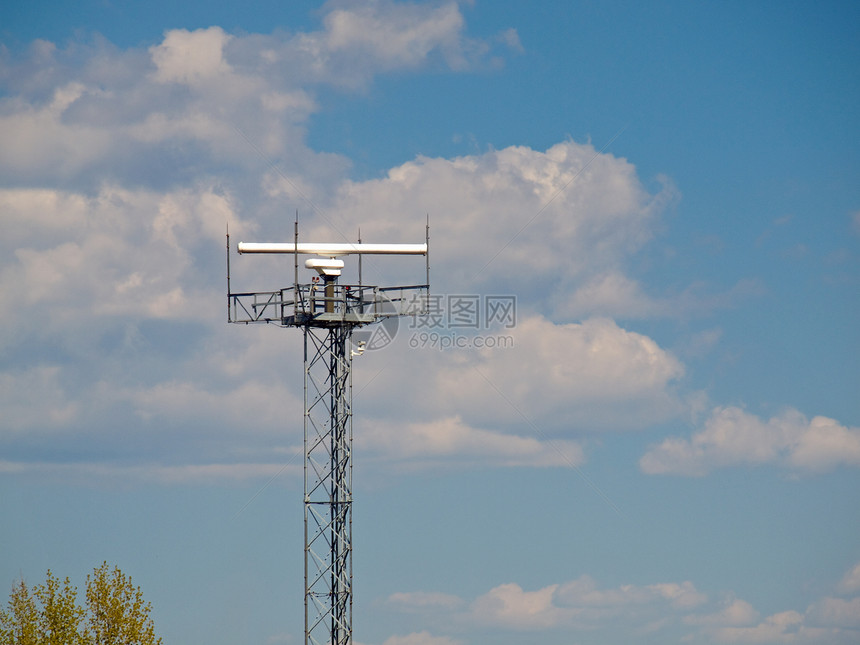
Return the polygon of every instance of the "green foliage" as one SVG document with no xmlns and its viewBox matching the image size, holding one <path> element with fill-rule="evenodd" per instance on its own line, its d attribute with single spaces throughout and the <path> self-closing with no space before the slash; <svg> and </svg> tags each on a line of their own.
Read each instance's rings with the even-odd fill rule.
<svg viewBox="0 0 860 645">
<path fill-rule="evenodd" d="M 155 637 L 154 625 L 150 617 L 151 605 L 144 602 L 142 593 L 117 566 L 110 570 L 106 562 L 87 577 L 86 608 L 77 605 L 77 590 L 67 578 L 61 582 L 48 570 L 45 584 L 36 585 L 31 592 L 23 580 L 14 584 L 5 610 L 0 609 L 0 645 L 161 645 L 161 639 Z"/>
<path fill-rule="evenodd" d="M 39 615 L 38 642 L 42 645 L 84 645 L 80 632 L 80 625 L 85 611 L 76 604 L 77 589 L 71 585 L 67 577 L 62 583 L 48 570 L 45 584 L 36 586 L 33 593 L 43 607 Z"/>
<path fill-rule="evenodd" d="M 154 626 L 149 616 L 151 605 L 144 602 L 141 590 L 133 586 L 129 577 L 122 573 L 117 566 L 109 573 L 107 561 L 95 570 L 93 576 L 88 576 L 86 595 L 89 612 L 87 634 L 92 645 L 152 645 L 162 643 L 154 634 Z"/>
<path fill-rule="evenodd" d="M 38 645 L 38 629 L 40 614 L 34 598 L 30 593 L 25 583 L 21 580 L 13 585 L 8 604 L 8 611 L 0 610 L 0 645 Z"/>
</svg>

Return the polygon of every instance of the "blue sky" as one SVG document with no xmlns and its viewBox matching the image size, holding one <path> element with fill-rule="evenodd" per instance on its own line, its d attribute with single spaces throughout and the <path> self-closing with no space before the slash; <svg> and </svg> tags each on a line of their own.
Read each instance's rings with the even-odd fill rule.
<svg viewBox="0 0 860 645">
<path fill-rule="evenodd" d="M 403 320 L 393 343 L 355 361 L 355 639 L 359 645 L 844 643 L 860 640 L 860 259 L 860 167 L 856 107 L 860 102 L 860 8 L 850 3 L 476 2 L 199 3 L 35 2 L 0 6 L 0 410 L 0 582 L 40 581 L 48 569 L 79 584 L 105 559 L 141 584 L 165 643 L 221 645 L 302 643 L 301 333 L 286 329 L 225 324 L 224 230 L 245 241 L 288 240 L 297 209 L 304 239 L 362 235 L 367 242 L 420 242 L 430 213 L 433 291 L 443 296 L 516 296 L 516 326 L 438 330 L 473 347 L 441 349 Z M 277 258 L 233 258 L 234 287 L 267 291 L 291 283 L 292 267 Z M 363 269 L 382 285 L 420 280 L 424 267 L 369 259 Z M 474 348 L 489 339 L 507 347 Z"/>
</svg>

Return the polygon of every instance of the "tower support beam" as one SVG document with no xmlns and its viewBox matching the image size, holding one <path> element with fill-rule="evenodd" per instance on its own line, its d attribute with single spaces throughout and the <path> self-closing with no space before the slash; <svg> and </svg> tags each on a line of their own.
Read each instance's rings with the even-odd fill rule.
<svg viewBox="0 0 860 645">
<path fill-rule="evenodd" d="M 304 327 L 304 453 L 305 601 L 305 645 L 349 645 L 352 641 L 352 405 L 350 336 L 353 328 L 347 323 L 328 327 Z"/>
</svg>

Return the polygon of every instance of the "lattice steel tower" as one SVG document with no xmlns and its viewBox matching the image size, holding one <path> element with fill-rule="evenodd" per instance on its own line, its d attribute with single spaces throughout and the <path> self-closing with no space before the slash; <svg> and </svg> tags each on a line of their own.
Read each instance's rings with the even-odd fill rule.
<svg viewBox="0 0 860 645">
<path fill-rule="evenodd" d="M 299 243 L 297 222 L 294 243 L 238 243 L 238 253 L 285 253 L 295 255 L 295 284 L 276 291 L 232 293 L 230 286 L 230 242 L 227 234 L 228 323 L 267 323 L 303 329 L 304 340 L 304 509 L 305 645 L 348 645 L 352 643 L 352 391 L 351 370 L 352 358 L 366 350 L 364 341 L 353 345 L 351 338 L 354 329 L 398 316 L 426 313 L 429 289 L 429 223 L 425 230 L 424 244 Z M 361 258 L 362 254 L 421 255 L 426 256 L 426 284 L 386 287 L 363 285 L 361 278 Z M 358 284 L 340 284 L 338 280 L 345 263 L 340 256 L 358 254 Z M 310 283 L 299 284 L 298 254 L 316 256 L 306 260 L 304 266 L 317 272 Z"/>
</svg>

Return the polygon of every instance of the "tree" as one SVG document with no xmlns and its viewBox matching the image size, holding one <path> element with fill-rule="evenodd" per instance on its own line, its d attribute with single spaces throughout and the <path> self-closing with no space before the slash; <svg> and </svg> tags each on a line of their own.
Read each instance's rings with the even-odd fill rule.
<svg viewBox="0 0 860 645">
<path fill-rule="evenodd" d="M 38 634 L 39 611 L 36 605 L 35 599 L 30 593 L 24 581 L 14 583 L 7 606 L 9 611 L 0 610 L 0 645 L 38 645 Z"/>
<path fill-rule="evenodd" d="M 109 573 L 107 561 L 96 569 L 92 577 L 88 576 L 86 594 L 88 610 L 88 618 L 87 633 L 89 638 L 88 642 L 94 645 L 161 645 L 161 639 L 155 637 L 154 625 L 150 617 L 151 605 L 144 602 L 141 590 L 133 586 L 130 578 L 121 572 L 117 566 Z"/>
<path fill-rule="evenodd" d="M 154 624 L 150 617 L 151 605 L 144 602 L 142 593 L 117 566 L 110 570 L 105 562 L 87 577 L 86 608 L 77 605 L 77 590 L 66 577 L 62 582 L 48 570 L 45 583 L 35 586 L 31 592 L 23 580 L 14 583 L 6 611 L 0 608 L 0 645 L 161 645 L 161 639 L 155 637 Z"/>
<path fill-rule="evenodd" d="M 84 645 L 80 627 L 85 611 L 77 605 L 77 588 L 71 585 L 68 576 L 62 583 L 48 570 L 45 584 L 35 586 L 34 594 L 41 604 L 42 609 L 40 613 L 37 632 L 39 645 Z"/>
</svg>

